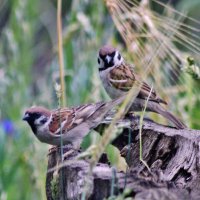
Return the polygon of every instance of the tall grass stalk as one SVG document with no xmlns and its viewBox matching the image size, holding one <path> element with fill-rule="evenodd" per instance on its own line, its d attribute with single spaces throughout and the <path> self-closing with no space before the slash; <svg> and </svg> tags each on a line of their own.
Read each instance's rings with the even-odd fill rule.
<svg viewBox="0 0 200 200">
<path fill-rule="evenodd" d="M 151 87 L 151 89 L 147 99 L 145 102 L 145 104 L 144 108 L 140 117 L 140 121 L 139 136 L 139 153 L 140 161 L 146 166 L 149 171 L 150 171 L 150 169 L 146 162 L 144 161 L 143 156 L 142 140 L 142 129 L 144 116 L 146 111 L 147 105 L 153 89 L 153 87 Z"/>
<path fill-rule="evenodd" d="M 58 50 L 59 66 L 60 81 L 61 89 L 61 105 L 63 108 L 66 104 L 65 86 L 64 75 L 64 64 L 63 49 L 62 32 L 62 19 L 61 15 L 62 5 L 62 0 L 57 0 L 57 26 L 58 42 Z"/>
<path fill-rule="evenodd" d="M 62 18 L 61 14 L 62 8 L 62 0 L 57 0 L 57 25 L 58 43 L 58 51 L 59 65 L 60 83 L 61 88 L 60 89 L 60 95 L 58 96 L 59 102 L 59 112 L 60 118 L 59 116 L 60 130 L 60 140 L 61 158 L 61 162 L 63 162 L 63 145 L 62 132 L 61 119 L 61 115 L 60 111 L 61 107 L 64 107 L 66 103 L 65 89 L 64 72 L 64 66 L 63 49 L 62 32 Z M 61 179 L 62 183 L 61 188 L 61 197 L 63 198 L 64 185 L 63 184 L 63 172 L 61 169 Z"/>
</svg>

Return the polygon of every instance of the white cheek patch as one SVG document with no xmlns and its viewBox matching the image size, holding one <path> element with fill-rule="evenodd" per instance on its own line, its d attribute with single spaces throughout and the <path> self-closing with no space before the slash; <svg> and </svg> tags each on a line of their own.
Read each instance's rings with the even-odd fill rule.
<svg viewBox="0 0 200 200">
<path fill-rule="evenodd" d="M 46 116 L 42 116 L 40 117 L 36 120 L 35 120 L 34 124 L 37 125 L 43 125 L 45 123 L 41 123 L 43 122 L 41 121 L 46 119 L 47 121 L 47 117 Z"/>
<path fill-rule="evenodd" d="M 104 62 L 101 58 L 100 61 L 100 68 L 104 68 Z"/>
<path fill-rule="evenodd" d="M 40 118 L 45 116 L 42 116 L 38 119 L 35 121 L 35 123 L 37 126 L 38 127 L 38 131 L 41 132 L 49 131 L 49 127 L 48 127 L 50 122 L 52 118 L 52 115 L 51 115 L 48 120 L 45 124 L 41 124 L 41 122 L 42 118 Z M 38 123 L 40 124 L 36 124 L 37 123 Z"/>
<path fill-rule="evenodd" d="M 40 122 L 42 117 L 41 117 L 36 120 L 34 122 L 35 125 L 40 125 L 42 123 Z"/>
<path fill-rule="evenodd" d="M 117 66 L 121 65 L 123 61 L 123 57 L 121 55 L 120 59 L 118 59 L 119 53 L 118 51 L 117 51 L 114 57 L 114 62 L 115 66 Z"/>
<path fill-rule="evenodd" d="M 99 64 L 98 62 L 99 65 L 100 70 L 102 68 L 104 68 L 104 64 L 103 60 L 99 57 L 98 58 L 100 62 Z"/>
</svg>

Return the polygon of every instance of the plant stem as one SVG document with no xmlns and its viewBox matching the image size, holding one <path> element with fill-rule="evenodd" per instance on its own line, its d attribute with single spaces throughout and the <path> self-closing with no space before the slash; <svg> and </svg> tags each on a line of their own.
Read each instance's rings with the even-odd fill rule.
<svg viewBox="0 0 200 200">
<path fill-rule="evenodd" d="M 64 107 L 66 103 L 65 89 L 64 72 L 64 64 L 63 53 L 63 49 L 62 32 L 62 18 L 61 16 L 62 0 L 57 0 L 57 26 L 58 42 L 58 51 L 59 67 L 60 80 L 61 90 L 61 107 Z"/>
<path fill-rule="evenodd" d="M 146 166 L 149 171 L 150 172 L 151 172 L 149 167 L 147 163 L 143 160 L 143 156 L 142 141 L 142 128 L 144 116 L 147 106 L 148 102 L 152 92 L 153 88 L 153 86 L 152 86 L 148 96 L 145 102 L 145 104 L 144 108 L 140 117 L 140 122 L 139 137 L 139 157 L 141 162 Z"/>
<path fill-rule="evenodd" d="M 59 68 L 60 82 L 61 90 L 61 94 L 59 97 L 59 115 L 60 116 L 60 112 L 60 108 L 65 106 L 66 101 L 65 94 L 65 89 L 64 72 L 64 67 L 63 50 L 62 32 L 62 18 L 61 14 L 62 6 L 62 0 L 57 0 L 57 26 L 58 44 L 58 50 Z M 60 117 L 59 117 L 60 126 L 60 138 L 61 156 L 61 160 L 63 163 L 63 145 L 62 134 L 61 121 L 61 117 Z M 62 183 L 61 190 L 61 197 L 63 198 L 64 185 L 63 184 L 63 172 L 61 168 L 61 179 Z"/>
</svg>

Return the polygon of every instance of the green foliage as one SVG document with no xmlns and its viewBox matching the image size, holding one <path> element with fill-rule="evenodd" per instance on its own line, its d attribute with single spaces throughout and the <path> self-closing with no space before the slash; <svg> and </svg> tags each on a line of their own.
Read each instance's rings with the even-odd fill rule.
<svg viewBox="0 0 200 200">
<path fill-rule="evenodd" d="M 53 199 L 57 199 L 59 195 L 58 191 L 59 192 L 58 184 L 59 186 L 59 178 L 58 173 L 55 175 L 53 175 L 53 178 L 51 182 L 51 187 L 52 195 Z"/>
<path fill-rule="evenodd" d="M 200 70 L 199 66 L 196 65 L 194 58 L 190 57 L 187 57 L 187 64 L 188 65 L 184 66 L 183 70 L 187 73 L 191 75 L 193 79 L 200 79 Z"/>
<path fill-rule="evenodd" d="M 183 76 L 185 80 L 187 80 L 186 85 L 187 83 L 187 89 L 186 91 L 181 93 L 178 97 L 179 98 L 181 103 L 184 111 L 186 111 L 182 113 L 184 114 L 186 119 L 189 126 L 195 129 L 199 129 L 200 127 L 200 125 L 198 119 L 199 113 L 199 109 L 196 109 L 199 107 L 200 101 L 199 97 L 197 94 L 199 93 L 200 79 L 200 70 L 199 66 L 194 58 L 190 56 L 188 56 L 185 64 L 182 68 L 183 73 L 184 72 L 181 77 Z"/>
<path fill-rule="evenodd" d="M 44 185 L 45 174 L 39 171 L 44 171 L 46 165 L 43 161 L 46 157 L 44 147 L 38 149 L 38 143 L 34 142 L 35 138 L 29 136 L 29 132 L 21 121 L 23 109 L 31 104 L 30 103 L 33 97 L 31 97 L 31 85 L 32 79 L 31 75 L 34 53 L 33 51 L 34 37 L 36 30 L 36 24 L 38 12 L 37 8 L 38 4 L 38 1 L 5 1 L 1 10 L 6 21 L 5 26 L 1 26 L 0 28 L 2 32 L 0 38 L 1 42 L 0 49 L 0 83 L 1 87 L 0 94 L 1 95 L 0 106 L 1 110 L 0 123 L 0 199 L 40 199 L 44 198 L 44 193 L 41 189 Z M 13 130 L 6 130 L 5 127 L 8 126 L 8 122 L 13 126 Z M 36 154 L 37 150 L 39 155 Z M 6 10 L 8 12 L 2 12 Z"/>
</svg>

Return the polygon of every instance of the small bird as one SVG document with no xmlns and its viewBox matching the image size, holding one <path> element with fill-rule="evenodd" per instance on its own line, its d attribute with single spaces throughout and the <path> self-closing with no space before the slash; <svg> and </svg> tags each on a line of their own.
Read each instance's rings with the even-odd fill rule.
<svg viewBox="0 0 200 200">
<path fill-rule="evenodd" d="M 40 141 L 45 143 L 54 145 L 59 146 L 61 142 L 61 136 L 64 145 L 68 144 L 72 145 L 74 149 L 79 149 L 81 143 L 84 136 L 88 134 L 90 130 L 98 126 L 104 119 L 112 109 L 123 101 L 124 97 L 115 99 L 109 102 L 101 102 L 82 105 L 76 107 L 70 108 L 62 108 L 51 111 L 45 108 L 41 107 L 32 107 L 26 110 L 23 118 L 30 126 L 34 134 Z"/>
<path fill-rule="evenodd" d="M 135 84 L 139 86 L 141 85 L 141 88 L 139 92 L 130 109 L 133 111 L 142 111 L 144 108 L 145 102 L 151 90 L 151 92 L 147 106 L 146 111 L 154 112 L 159 114 L 166 118 L 174 124 L 178 129 L 182 129 L 186 128 L 186 125 L 178 119 L 171 113 L 162 107 L 160 104 L 167 104 L 167 102 L 159 97 L 154 89 L 152 91 L 150 86 L 146 82 L 142 82 L 141 77 L 134 72 L 134 68 L 129 64 L 126 63 L 118 50 L 108 45 L 104 45 L 99 51 L 98 59 L 100 79 L 102 80 L 103 85 L 109 96 L 113 99 L 121 96 L 127 93 L 132 87 Z"/>
</svg>

